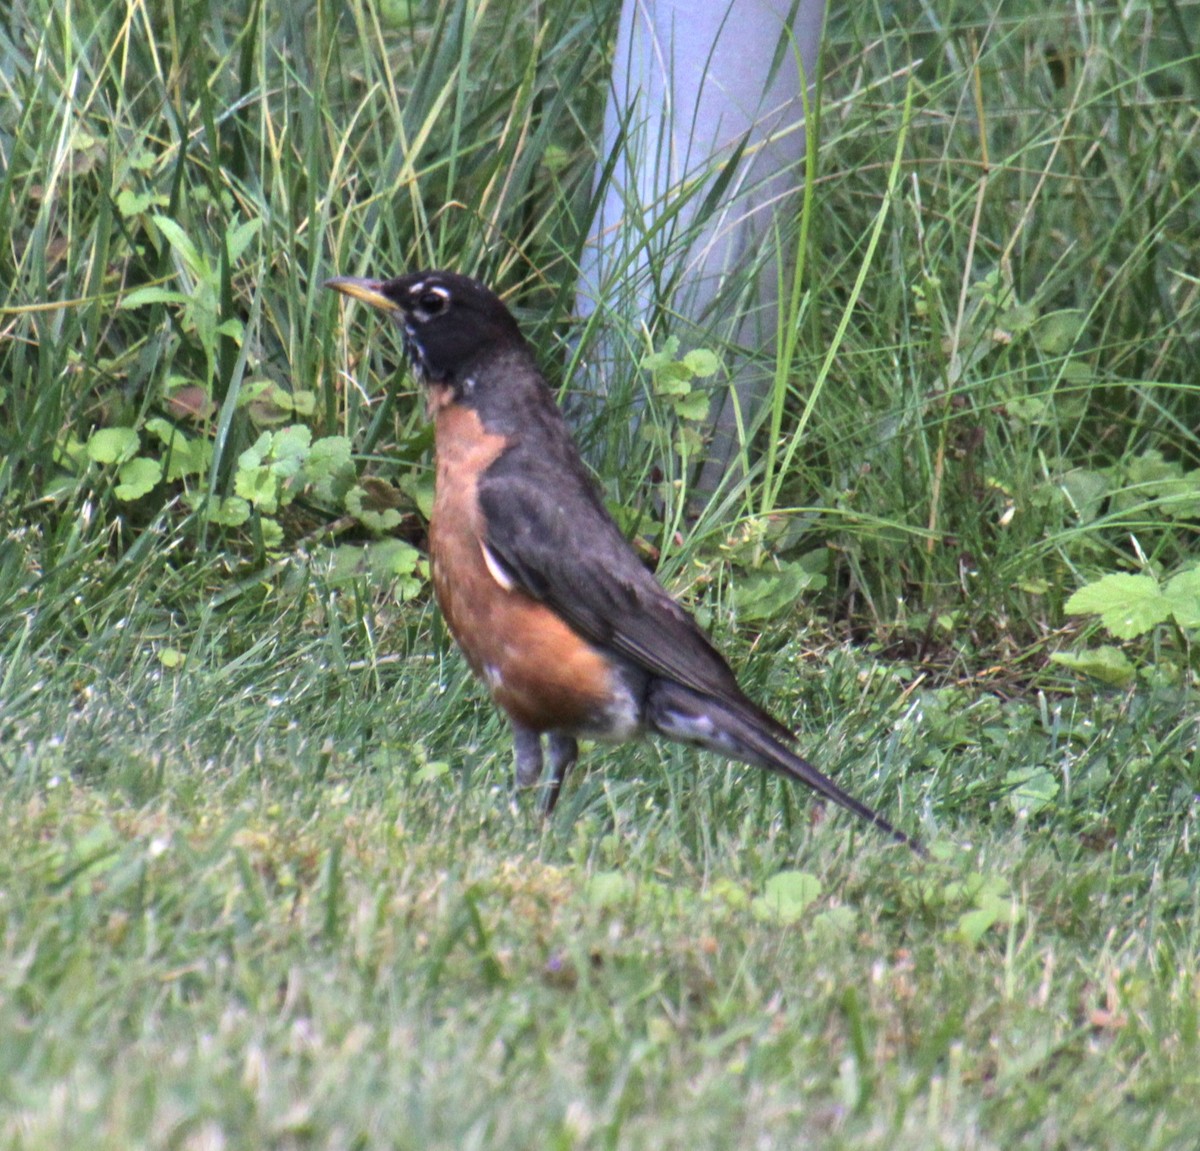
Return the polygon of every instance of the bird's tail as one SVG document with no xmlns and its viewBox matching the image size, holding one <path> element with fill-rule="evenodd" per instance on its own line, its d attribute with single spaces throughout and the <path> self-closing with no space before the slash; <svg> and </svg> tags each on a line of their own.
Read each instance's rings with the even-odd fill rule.
<svg viewBox="0 0 1200 1151">
<path fill-rule="evenodd" d="M 645 714 L 648 727 L 667 738 L 700 745 L 728 757 L 781 774 L 801 783 L 923 855 L 925 851 L 919 842 L 893 827 L 884 817 L 845 791 L 810 763 L 796 754 L 752 715 L 743 715 L 734 705 L 666 680 L 655 680 L 649 689 Z"/>
</svg>

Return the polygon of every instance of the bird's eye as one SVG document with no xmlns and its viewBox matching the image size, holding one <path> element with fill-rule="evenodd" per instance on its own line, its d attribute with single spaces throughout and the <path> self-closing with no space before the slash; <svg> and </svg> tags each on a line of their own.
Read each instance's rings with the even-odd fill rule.
<svg viewBox="0 0 1200 1151">
<path fill-rule="evenodd" d="M 428 316 L 433 316 L 439 314 L 445 310 L 449 303 L 449 294 L 443 289 L 429 289 L 420 294 L 417 301 L 420 310 Z"/>
</svg>

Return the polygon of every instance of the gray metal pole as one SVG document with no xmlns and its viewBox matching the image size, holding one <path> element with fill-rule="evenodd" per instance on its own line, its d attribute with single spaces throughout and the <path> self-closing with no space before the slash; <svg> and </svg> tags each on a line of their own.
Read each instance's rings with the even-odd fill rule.
<svg viewBox="0 0 1200 1151">
<path fill-rule="evenodd" d="M 610 313 L 606 321 L 636 340 L 637 325 L 662 308 L 676 317 L 673 326 L 683 340 L 719 341 L 743 350 L 727 362 L 742 410 L 748 414 L 761 397 L 771 374 L 758 355 L 774 347 L 778 274 L 774 258 L 775 225 L 780 213 L 795 213 L 806 154 L 801 85 L 814 79 L 825 5 L 823 0 L 624 0 L 600 165 L 614 165 L 584 257 L 576 307 L 585 318 L 599 307 Z M 728 466 L 735 446 L 734 409 L 726 391 L 718 393 L 708 460 L 699 479 L 702 489 L 713 489 Z M 730 274 L 748 264 L 756 267 L 748 297 L 730 298 L 730 285 L 748 281 Z M 717 206 L 705 202 L 718 179 L 729 179 Z"/>
</svg>

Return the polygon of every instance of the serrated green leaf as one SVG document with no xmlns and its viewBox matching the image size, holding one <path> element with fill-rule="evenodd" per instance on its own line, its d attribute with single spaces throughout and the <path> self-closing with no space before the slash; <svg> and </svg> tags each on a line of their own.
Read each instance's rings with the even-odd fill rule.
<svg viewBox="0 0 1200 1151">
<path fill-rule="evenodd" d="M 1183 472 L 1182 464 L 1175 460 L 1167 460 L 1159 449 L 1149 449 L 1141 454 L 1126 461 L 1125 466 L 1126 481 L 1131 485 L 1155 484 L 1180 478 Z"/>
<path fill-rule="evenodd" d="M 1180 628 L 1191 629 L 1200 627 L 1200 565 L 1178 573 L 1168 580 L 1164 589 L 1164 595 L 1169 604 L 1176 623 Z"/>
<path fill-rule="evenodd" d="M 708 348 L 697 348 L 687 352 L 683 358 L 683 363 L 692 376 L 703 379 L 713 376 L 720 370 L 721 362 L 718 356 Z"/>
<path fill-rule="evenodd" d="M 420 552 L 413 546 L 405 541 L 397 539 L 380 540 L 369 545 L 371 572 L 383 577 L 390 578 L 410 575 L 416 571 L 420 560 Z"/>
<path fill-rule="evenodd" d="M 695 422 L 702 422 L 707 420 L 710 406 L 710 396 L 703 391 L 698 391 L 676 401 L 673 406 L 676 416 L 680 419 Z"/>
<path fill-rule="evenodd" d="M 279 506 L 280 479 L 266 466 L 255 466 L 247 467 L 239 466 L 234 479 L 234 487 L 236 495 L 247 501 L 259 510 L 268 514 L 276 512 Z"/>
<path fill-rule="evenodd" d="M 251 509 L 248 501 L 236 496 L 210 500 L 208 517 L 209 521 L 220 526 L 235 527 L 240 526 L 248 521 Z"/>
<path fill-rule="evenodd" d="M 123 189 L 118 194 L 116 201 L 119 213 L 126 219 L 142 214 L 152 207 L 161 207 L 169 204 L 169 197 L 151 192 L 136 193 L 130 189 Z"/>
<path fill-rule="evenodd" d="M 643 356 L 640 365 L 642 369 L 654 373 L 675 361 L 679 346 L 679 338 L 673 335 L 667 339 L 659 350 L 650 352 Z"/>
<path fill-rule="evenodd" d="M 275 461 L 300 460 L 307 455 L 312 443 L 312 432 L 306 425 L 294 424 L 273 433 L 270 451 Z"/>
<path fill-rule="evenodd" d="M 352 467 L 351 450 L 352 446 L 350 440 L 343 436 L 327 436 L 316 440 L 312 445 L 305 463 L 305 475 L 312 481 L 330 478 L 347 468 Z"/>
<path fill-rule="evenodd" d="M 654 372 L 654 386 L 656 394 L 663 396 L 676 396 L 689 394 L 692 390 L 691 375 L 683 365 L 677 362 L 672 362 L 661 367 Z"/>
<path fill-rule="evenodd" d="M 120 464 L 132 458 L 136 453 L 140 445 L 140 439 L 137 432 L 131 427 L 119 426 L 97 430 L 87 441 L 87 455 L 92 461 L 103 464 Z"/>
<path fill-rule="evenodd" d="M 400 512 L 392 508 L 386 508 L 378 511 L 365 508 L 361 508 L 357 511 L 352 511 L 351 514 L 370 531 L 381 534 L 391 531 L 401 523 L 403 518 Z"/>
<path fill-rule="evenodd" d="M 696 428 L 689 424 L 680 426 L 677 430 L 673 446 L 676 454 L 681 458 L 689 458 L 698 454 L 704 449 L 704 439 Z"/>
<path fill-rule="evenodd" d="M 265 549 L 278 549 L 284 541 L 284 533 L 281 525 L 274 519 L 269 516 L 260 516 L 259 527 Z"/>
<path fill-rule="evenodd" d="M 271 432 L 262 432 L 255 443 L 240 453 L 238 464 L 239 468 L 249 469 L 261 465 L 271 451 L 272 437 Z"/>
<path fill-rule="evenodd" d="M 1168 618 L 1171 613 L 1171 605 L 1153 578 L 1145 574 L 1113 573 L 1079 589 L 1068 600 L 1064 609 L 1070 614 L 1098 614 L 1104 627 L 1117 638 L 1128 639 L 1141 635 Z"/>
<path fill-rule="evenodd" d="M 330 566 L 326 574 L 326 581 L 333 586 L 339 586 L 365 578 L 377 583 L 397 581 L 400 599 L 407 598 L 420 589 L 422 581 L 414 577 L 420 566 L 421 556 L 415 547 L 403 540 L 387 539 L 364 545 L 345 544 L 332 549 Z"/>
</svg>

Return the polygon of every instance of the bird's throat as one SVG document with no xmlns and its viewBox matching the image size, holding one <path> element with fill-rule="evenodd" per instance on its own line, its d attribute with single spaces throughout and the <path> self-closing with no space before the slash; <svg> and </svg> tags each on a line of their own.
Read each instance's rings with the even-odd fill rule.
<svg viewBox="0 0 1200 1151">
<path fill-rule="evenodd" d="M 456 398 L 453 386 L 447 383 L 439 383 L 431 382 L 426 384 L 426 413 L 429 420 L 436 421 L 439 413 L 454 403 Z"/>
</svg>

